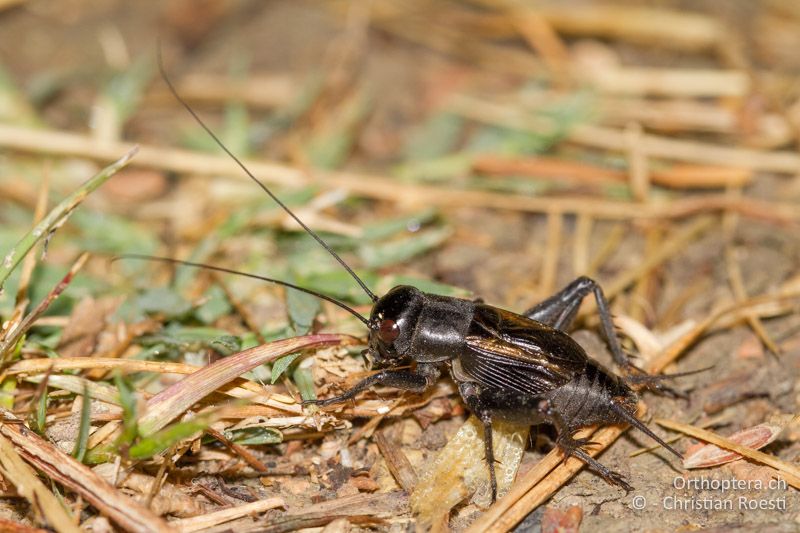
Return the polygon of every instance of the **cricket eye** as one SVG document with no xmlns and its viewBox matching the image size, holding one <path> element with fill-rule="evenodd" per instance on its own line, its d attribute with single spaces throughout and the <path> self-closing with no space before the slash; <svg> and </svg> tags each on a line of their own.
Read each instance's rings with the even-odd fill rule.
<svg viewBox="0 0 800 533">
<path fill-rule="evenodd" d="M 390 344 L 396 340 L 400 333 L 399 325 L 394 320 L 386 319 L 380 322 L 377 333 L 381 341 L 387 344 Z"/>
</svg>

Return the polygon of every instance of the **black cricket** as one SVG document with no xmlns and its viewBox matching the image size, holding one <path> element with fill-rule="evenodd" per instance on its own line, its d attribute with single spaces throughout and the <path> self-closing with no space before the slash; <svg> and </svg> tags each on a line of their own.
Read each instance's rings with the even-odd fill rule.
<svg viewBox="0 0 800 533">
<path fill-rule="evenodd" d="M 586 426 L 627 423 L 642 431 L 679 458 L 680 454 L 635 417 L 639 397 L 632 386 L 639 384 L 653 386 L 660 378 L 677 376 L 651 376 L 631 364 L 625 355 L 616 336 L 608 304 L 599 285 L 588 277 L 580 277 L 551 297 L 520 314 L 476 301 L 425 293 L 412 286 L 397 286 L 381 297 L 377 296 L 323 239 L 305 224 L 227 148 L 177 92 L 166 74 L 159 53 L 159 64 L 163 78 L 175 97 L 219 146 L 281 207 L 347 271 L 373 301 L 370 317 L 366 318 L 344 303 L 324 294 L 279 280 L 215 266 L 160 257 L 132 255 L 125 256 L 178 263 L 260 279 L 317 296 L 346 310 L 364 323 L 368 329 L 368 353 L 379 370 L 339 396 L 306 402 L 324 406 L 349 400 L 372 385 L 383 385 L 420 393 L 432 386 L 443 372 L 449 373 L 466 405 L 483 423 L 486 460 L 490 476 L 493 502 L 497 492 L 492 439 L 492 421 L 498 419 L 533 425 L 548 423 L 554 425 L 558 434 L 556 443 L 566 454 L 579 458 L 608 482 L 629 491 L 633 489 L 622 476 L 599 463 L 582 448 L 590 442 L 572 437 L 576 431 Z M 624 377 L 614 373 L 587 355 L 583 348 L 565 332 L 573 322 L 584 298 L 591 293 L 596 301 L 602 330 L 614 360 L 626 373 Z"/>
</svg>

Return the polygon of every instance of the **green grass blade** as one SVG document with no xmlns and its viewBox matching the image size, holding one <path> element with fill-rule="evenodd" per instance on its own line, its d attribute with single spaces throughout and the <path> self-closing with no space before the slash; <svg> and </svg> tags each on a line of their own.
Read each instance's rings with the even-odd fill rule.
<svg viewBox="0 0 800 533">
<path fill-rule="evenodd" d="M 88 390 L 88 388 L 84 387 L 82 402 L 80 422 L 78 437 L 76 443 L 73 454 L 77 461 L 83 462 L 87 450 L 88 444 L 89 434 L 91 426 L 91 399 Z"/>
<path fill-rule="evenodd" d="M 55 230 L 84 199 L 128 163 L 139 149 L 135 147 L 114 163 L 106 167 L 82 185 L 47 214 L 42 221 L 31 229 L 4 257 L 0 263 L 0 289 L 16 267 L 37 243 L 48 236 L 51 232 Z"/>
</svg>

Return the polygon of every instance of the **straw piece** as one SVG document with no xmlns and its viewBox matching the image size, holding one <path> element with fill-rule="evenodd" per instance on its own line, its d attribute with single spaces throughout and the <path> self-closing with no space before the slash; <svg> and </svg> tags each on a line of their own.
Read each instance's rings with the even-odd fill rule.
<svg viewBox="0 0 800 533">
<path fill-rule="evenodd" d="M 90 469 L 26 428 L 20 419 L 8 412 L 3 412 L 0 421 L 0 434 L 10 440 L 22 458 L 46 475 L 79 495 L 97 509 L 127 531 L 156 532 L 167 532 L 172 530 L 165 522 L 148 509 L 132 499 L 125 496 Z"/>
<path fill-rule="evenodd" d="M 620 219 L 682 218 L 696 213 L 734 210 L 746 216 L 777 222 L 800 221 L 800 213 L 795 204 L 747 199 L 734 199 L 721 195 L 698 195 L 678 200 L 640 205 L 627 202 L 571 196 L 534 197 L 469 190 L 459 190 L 440 187 L 403 184 L 391 179 L 348 172 L 329 173 L 313 172 L 313 182 L 324 186 L 340 188 L 365 197 L 403 203 L 445 207 L 478 207 L 542 213 L 558 211 L 567 214 L 587 214 L 604 219 Z M 47 153 L 64 156 L 77 156 L 100 161 L 113 159 L 118 152 L 131 146 L 124 143 L 95 144 L 90 138 L 79 134 L 21 128 L 0 124 L 0 146 L 36 153 Z M 142 146 L 136 164 L 177 172 L 206 176 L 222 175 L 246 179 L 234 162 L 227 157 L 152 146 Z M 282 164 L 260 161 L 245 161 L 251 171 L 266 183 L 287 186 L 301 186 L 311 183 L 311 176 L 303 170 Z M 775 171 L 789 172 L 790 167 L 800 169 L 800 158 L 794 154 L 768 153 L 757 151 L 744 151 L 728 163 L 736 165 L 749 154 L 754 159 L 744 167 L 783 169 Z M 724 157 L 731 155 L 726 152 L 713 158 L 716 164 L 726 164 Z M 645 136 L 643 141 L 649 154 L 656 155 L 647 144 L 651 136 Z M 702 152 L 710 149 L 690 143 L 693 149 Z"/>
<path fill-rule="evenodd" d="M 417 482 L 417 475 L 408 459 L 399 446 L 391 440 L 381 431 L 375 433 L 373 439 L 376 443 L 380 452 L 383 457 L 390 472 L 404 490 L 408 493 L 412 492 Z"/>
<path fill-rule="evenodd" d="M 582 70 L 587 81 L 601 92 L 616 95 L 679 97 L 685 98 L 710 97 L 745 97 L 751 89 L 750 77 L 745 71 L 730 70 L 657 68 L 647 67 L 615 67 Z"/>
<path fill-rule="evenodd" d="M 217 511 L 194 517 L 177 520 L 169 523 L 171 526 L 175 526 L 180 533 L 191 533 L 216 526 L 220 524 L 250 515 L 285 506 L 285 504 L 282 498 L 275 497 L 273 498 L 268 498 L 250 503 Z"/>
<path fill-rule="evenodd" d="M 555 285 L 559 267 L 559 260 L 561 245 L 563 222 L 563 217 L 561 213 L 555 212 L 550 212 L 547 217 L 547 236 L 546 245 L 541 274 L 541 280 L 538 289 L 540 296 L 545 297 L 553 292 Z"/>
<path fill-rule="evenodd" d="M 787 151 L 781 152 L 731 147 L 697 141 L 679 140 L 657 135 L 646 134 L 641 137 L 641 147 L 649 156 L 684 162 L 732 166 L 794 175 L 800 171 L 800 157 L 796 153 Z M 465 95 L 459 95 L 450 99 L 449 106 L 450 110 L 470 119 L 485 123 L 531 132 L 541 135 L 549 130 L 545 129 L 561 128 L 559 124 L 522 114 L 517 107 L 496 103 L 483 99 Z M 627 152 L 628 144 L 624 130 L 585 124 L 574 126 L 567 134 L 567 140 L 580 145 L 620 152 Z"/>
<path fill-rule="evenodd" d="M 46 523 L 60 533 L 76 533 L 82 531 L 73 522 L 73 518 L 67 514 L 64 508 L 55 496 L 42 482 L 35 473 L 20 457 L 9 440 L 0 435 L 0 471 L 5 479 L 16 487 L 20 495 L 27 499 L 33 509 L 37 514 L 41 513 Z"/>
<path fill-rule="evenodd" d="M 653 421 L 666 428 L 671 429 L 733 451 L 741 455 L 773 468 L 786 479 L 787 483 L 800 490 L 800 470 L 797 466 L 779 459 L 774 456 L 741 445 L 707 430 L 698 428 L 694 426 L 671 420 L 658 418 Z"/>
</svg>

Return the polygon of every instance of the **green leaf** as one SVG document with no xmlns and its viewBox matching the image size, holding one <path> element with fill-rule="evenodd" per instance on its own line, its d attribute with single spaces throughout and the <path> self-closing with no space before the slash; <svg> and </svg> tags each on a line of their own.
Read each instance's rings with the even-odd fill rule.
<svg viewBox="0 0 800 533">
<path fill-rule="evenodd" d="M 369 241 L 379 241 L 390 237 L 398 233 L 408 231 L 416 231 L 421 227 L 435 219 L 438 213 L 437 209 L 433 208 L 430 208 L 405 216 L 380 221 L 376 223 L 369 224 L 363 227 L 363 239 Z"/>
<path fill-rule="evenodd" d="M 351 151 L 355 143 L 359 126 L 370 111 L 372 102 L 364 91 L 359 91 L 333 111 L 329 121 L 321 128 L 314 132 L 305 147 L 305 151 L 312 166 L 323 169 L 335 169 L 342 165 Z"/>
<path fill-rule="evenodd" d="M 130 447 L 129 452 L 130 458 L 136 460 L 146 459 L 159 454 L 167 450 L 172 446 L 183 440 L 191 437 L 208 427 L 212 421 L 212 417 L 208 416 L 198 416 L 189 420 L 177 423 L 170 426 L 147 437 Z"/>
<path fill-rule="evenodd" d="M 294 335 L 301 335 L 307 333 L 311 328 L 315 318 L 321 310 L 321 303 L 320 299 L 309 294 L 296 290 L 288 289 L 286 292 L 286 298 L 290 321 Z"/>
<path fill-rule="evenodd" d="M 0 67 L 0 122 L 21 126 L 34 127 L 38 127 L 42 124 L 37 115 L 35 110 L 23 93 L 15 84 L 12 77 L 5 68 Z"/>
<path fill-rule="evenodd" d="M 129 117 L 136 111 L 145 89 L 148 87 L 155 71 L 151 54 L 147 53 L 140 57 L 128 68 L 114 75 L 103 90 L 103 96 L 113 105 L 120 125 L 124 124 Z"/>
<path fill-rule="evenodd" d="M 123 410 L 122 421 L 123 429 L 116 443 L 117 447 L 124 446 L 128 446 L 133 443 L 138 434 L 138 427 L 136 417 L 137 405 L 135 396 L 131 387 L 118 371 L 114 377 L 115 384 L 119 392 L 120 404 Z"/>
<path fill-rule="evenodd" d="M 281 432 L 275 428 L 257 427 L 249 427 L 245 428 L 225 431 L 224 434 L 226 438 L 235 443 L 241 445 L 254 445 L 277 444 L 283 442 L 283 436 Z"/>
<path fill-rule="evenodd" d="M 37 408 L 35 420 L 37 434 L 43 435 L 45 431 L 48 400 L 49 396 L 47 387 L 44 387 L 37 403 Z"/>
<path fill-rule="evenodd" d="M 292 363 L 299 357 L 300 353 L 296 353 L 294 354 L 290 354 L 279 359 L 275 361 L 272 366 L 271 379 L 271 383 L 275 384 L 283 373 L 287 370 Z"/>
<path fill-rule="evenodd" d="M 10 410 L 13 409 L 15 397 L 15 393 L 17 389 L 17 380 L 15 376 L 8 376 L 2 381 L 2 385 L 0 387 L 0 407 Z M 23 339 L 18 340 L 18 346 L 19 346 Z"/>
<path fill-rule="evenodd" d="M 241 347 L 241 342 L 238 337 L 230 335 L 225 335 L 212 340 L 207 345 L 225 357 L 239 351 Z"/>
<path fill-rule="evenodd" d="M 74 222 L 80 231 L 80 235 L 75 244 L 79 249 L 107 254 L 137 253 L 142 254 L 153 254 L 158 246 L 158 241 L 155 235 L 150 231 L 121 216 L 93 211 L 78 211 L 74 216 Z M 122 261 L 115 264 L 115 268 L 120 268 L 128 275 L 139 272 L 144 268 L 144 263 L 132 261 Z"/>
<path fill-rule="evenodd" d="M 318 291 L 338 299 L 359 304 L 367 304 L 372 302 L 350 275 L 341 268 L 336 268 L 329 271 L 311 274 L 304 276 L 298 276 L 298 284 L 306 288 Z M 379 277 L 373 272 L 357 270 L 357 275 L 371 288 L 377 284 Z"/>
<path fill-rule="evenodd" d="M 314 386 L 312 373 L 310 368 L 304 368 L 303 365 L 298 365 L 295 369 L 292 376 L 292 380 L 298 388 L 302 398 L 304 401 L 315 400 L 316 398 L 316 394 Z"/>
<path fill-rule="evenodd" d="M 413 236 L 384 243 L 363 245 L 359 250 L 359 255 L 364 263 L 371 268 L 378 268 L 389 265 L 400 263 L 430 250 L 442 244 L 452 233 L 451 228 L 444 227 L 421 232 Z"/>
<path fill-rule="evenodd" d="M 278 109 L 265 120 L 254 128 L 254 139 L 256 145 L 267 145 L 268 141 L 289 128 L 310 109 L 313 104 L 318 101 L 319 96 L 327 85 L 324 81 L 328 78 L 320 72 L 314 72 L 303 80 L 290 103 Z"/>
<path fill-rule="evenodd" d="M 158 333 L 142 337 L 139 342 L 144 346 L 152 346 L 161 345 L 168 349 L 174 349 L 179 351 L 198 350 L 204 348 L 212 348 L 224 355 L 238 351 L 241 347 L 241 341 L 238 337 L 229 335 L 226 331 L 214 328 L 202 327 L 186 327 L 173 322 Z"/>
<path fill-rule="evenodd" d="M 84 384 L 79 430 L 78 437 L 72 454 L 78 462 L 83 462 L 87 450 L 90 428 L 91 430 L 91 399 L 87 388 Z"/>
<path fill-rule="evenodd" d="M 139 311 L 144 314 L 162 314 L 167 318 L 179 318 L 185 316 L 191 309 L 191 304 L 184 298 L 174 290 L 166 287 L 158 287 L 145 290 L 142 294 L 135 298 L 135 304 Z"/>
<path fill-rule="evenodd" d="M 464 119 L 458 115 L 445 112 L 431 116 L 420 126 L 414 129 L 407 141 L 403 151 L 405 159 L 415 161 L 437 158 L 446 154 L 454 149 L 461 138 L 464 125 Z"/>
<path fill-rule="evenodd" d="M 206 301 L 194 310 L 194 314 L 196 318 L 205 324 L 210 324 L 222 317 L 227 315 L 232 311 L 232 307 L 228 300 L 224 290 L 217 285 L 213 285 L 206 291 L 205 295 Z"/>
<path fill-rule="evenodd" d="M 460 153 L 428 160 L 407 162 L 399 166 L 395 169 L 394 174 L 397 178 L 403 181 L 416 182 L 452 182 L 456 177 L 466 175 L 470 172 L 472 167 L 473 155 L 468 153 Z"/>
</svg>

